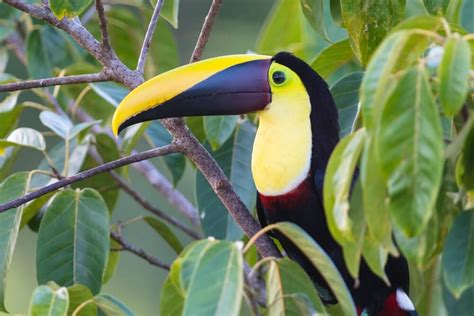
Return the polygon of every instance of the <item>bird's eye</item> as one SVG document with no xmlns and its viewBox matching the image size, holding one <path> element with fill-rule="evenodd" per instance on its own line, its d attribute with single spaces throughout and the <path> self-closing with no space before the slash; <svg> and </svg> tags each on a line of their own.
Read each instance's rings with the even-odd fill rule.
<svg viewBox="0 0 474 316">
<path fill-rule="evenodd" d="M 279 85 L 284 83 L 286 79 L 285 73 L 281 71 L 275 71 L 272 75 L 272 79 L 275 84 Z"/>
</svg>

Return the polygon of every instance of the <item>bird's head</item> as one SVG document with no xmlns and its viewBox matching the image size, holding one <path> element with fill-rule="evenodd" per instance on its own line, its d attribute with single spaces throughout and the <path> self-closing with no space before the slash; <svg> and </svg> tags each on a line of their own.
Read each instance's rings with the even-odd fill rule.
<svg viewBox="0 0 474 316">
<path fill-rule="evenodd" d="M 286 65 L 281 60 L 287 59 L 300 62 L 312 71 L 305 63 L 288 53 L 280 53 L 273 57 L 261 55 L 234 55 L 212 58 L 177 68 L 157 76 L 147 81 L 129 93 L 123 100 L 115 111 L 112 124 L 113 131 L 116 135 L 125 128 L 134 124 L 155 119 L 190 116 L 243 114 L 254 112 L 260 114 L 271 112 L 273 117 L 288 115 L 288 106 L 294 106 L 291 110 L 293 116 L 298 113 L 306 115 L 310 110 L 305 102 L 296 102 L 308 95 L 301 77 L 290 65 Z M 284 107 L 285 102 L 273 102 L 271 101 L 292 98 L 294 102 Z M 294 105 L 302 105 L 299 109 Z"/>
</svg>

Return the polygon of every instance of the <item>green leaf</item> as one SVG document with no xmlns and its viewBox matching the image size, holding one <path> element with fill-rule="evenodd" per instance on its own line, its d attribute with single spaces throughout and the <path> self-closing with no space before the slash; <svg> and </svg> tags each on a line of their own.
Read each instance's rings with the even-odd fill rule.
<svg viewBox="0 0 474 316">
<path fill-rule="evenodd" d="M 385 39 L 375 53 L 367 67 L 360 89 L 360 99 L 362 106 L 362 110 L 364 125 L 369 131 L 375 126 L 375 122 L 380 111 L 380 104 L 384 104 L 397 80 L 392 77 L 392 75 L 410 65 L 414 62 L 421 56 L 428 44 L 428 39 L 423 35 L 418 34 L 414 31 L 408 30 L 403 30 L 394 33 Z"/>
<path fill-rule="evenodd" d="M 372 239 L 370 235 L 364 239 L 362 253 L 365 260 L 370 269 L 383 280 L 389 285 L 389 281 L 385 273 L 385 266 L 388 258 L 388 254 L 386 250 L 382 247 L 381 247 L 379 243 Z"/>
<path fill-rule="evenodd" d="M 42 35 L 41 29 L 36 29 L 29 33 L 26 42 L 26 48 L 27 68 L 29 73 L 31 77 L 36 78 L 47 78 L 53 76 L 52 67 L 51 61 L 46 48 L 46 44 Z"/>
<path fill-rule="evenodd" d="M 0 213 L 0 273 L 2 281 L 0 285 L 0 311 L 6 312 L 5 301 L 5 293 L 8 270 L 10 266 L 17 239 L 22 213 L 22 207 L 13 209 Z M 23 196 L 27 192 L 31 176 L 28 172 L 20 172 L 12 175 L 3 182 L 0 188 L 0 204 L 2 204 L 16 198 Z"/>
<path fill-rule="evenodd" d="M 148 216 L 147 216 L 143 218 L 145 222 L 159 234 L 178 255 L 183 249 L 183 246 L 179 240 L 169 227 L 161 221 L 156 218 Z"/>
<path fill-rule="evenodd" d="M 45 283 L 52 280 L 61 285 L 66 286 L 81 284 L 90 288 L 93 294 L 99 293 L 109 249 L 109 214 L 106 206 L 100 194 L 91 189 L 79 190 L 72 190 L 68 189 L 58 193 L 48 208 L 43 218 L 38 235 L 37 246 L 36 266 L 38 283 Z"/>
<path fill-rule="evenodd" d="M 104 272 L 102 283 L 104 284 L 108 283 L 113 276 L 116 270 L 118 263 L 120 259 L 120 251 L 113 250 L 116 249 L 120 249 L 121 245 L 116 241 L 112 239 L 110 241 L 110 248 L 111 246 L 107 260 L 106 268 Z"/>
<path fill-rule="evenodd" d="M 3 138 L 14 128 L 15 128 L 17 124 L 21 114 L 23 110 L 23 106 L 19 105 L 17 102 L 20 91 L 9 93 L 4 93 L 5 97 L 0 102 L 0 122 L 3 122 L 0 126 L 0 137 Z"/>
<path fill-rule="evenodd" d="M 115 181 L 111 175 L 107 173 L 104 173 L 84 180 L 72 187 L 77 188 L 92 188 L 100 192 L 107 205 L 107 206 L 111 213 L 114 209 L 119 196 L 119 189 L 116 185 Z M 95 142 L 97 151 L 106 162 L 118 159 L 120 158 L 120 154 L 114 139 L 113 139 L 107 134 L 103 133 L 101 134 L 95 134 Z M 87 170 L 98 165 L 96 161 L 91 156 L 86 156 L 81 169 Z M 119 174 L 126 169 L 123 168 L 116 170 Z"/>
<path fill-rule="evenodd" d="M 330 0 L 330 7 L 331 15 L 335 23 L 341 26 L 342 22 L 341 11 L 341 7 L 340 0 Z"/>
<path fill-rule="evenodd" d="M 178 28 L 178 20 L 179 4 L 180 0 L 165 0 L 160 15 L 167 21 L 176 29 Z M 151 0 L 152 5 L 155 6 L 157 1 L 155 0 Z"/>
<path fill-rule="evenodd" d="M 387 202 L 388 198 L 387 186 L 381 172 L 380 164 L 376 158 L 374 142 L 373 137 L 367 137 L 366 144 L 361 159 L 360 177 L 363 190 L 363 207 L 368 230 L 371 237 L 377 241 L 394 254 L 397 254 L 396 249 L 392 241 L 392 227 L 390 219 L 390 213 Z"/>
<path fill-rule="evenodd" d="M 270 225 L 264 228 L 264 231 L 274 230 L 275 229 L 280 231 L 284 235 L 304 253 L 314 266 L 323 276 L 329 285 L 340 305 L 343 315 L 357 315 L 355 307 L 350 293 L 336 267 L 330 258 L 320 246 L 303 230 L 298 226 L 289 222 L 281 222 L 279 223 Z"/>
<path fill-rule="evenodd" d="M 134 314 L 126 305 L 119 300 L 113 296 L 109 294 L 102 293 L 94 297 L 94 302 L 97 306 L 99 310 L 103 312 L 107 316 L 133 316 Z"/>
<path fill-rule="evenodd" d="M 352 224 L 349 218 L 349 210 L 350 206 L 349 199 L 353 181 L 353 175 L 365 142 L 365 129 L 359 129 L 358 131 L 344 138 L 338 143 L 329 160 L 326 170 L 326 174 L 324 178 L 324 206 L 329 229 L 336 240 L 340 242 L 344 240 L 353 240 L 355 236 L 351 236 Z"/>
<path fill-rule="evenodd" d="M 186 124 L 200 142 L 203 143 L 206 139 L 206 135 L 204 129 L 203 117 L 187 117 L 186 119 L 185 117 Z"/>
<path fill-rule="evenodd" d="M 375 141 L 376 154 L 380 162 L 382 173 L 386 181 L 390 199 L 389 204 L 390 212 L 395 225 L 408 236 L 414 236 L 421 232 L 432 215 L 434 206 L 441 181 L 443 152 L 442 133 L 440 121 L 425 71 L 421 67 L 411 69 L 402 77 L 385 104 L 381 114 L 380 123 L 381 127 L 376 136 Z"/>
<path fill-rule="evenodd" d="M 96 94 L 115 107 L 117 107 L 125 96 L 130 92 L 130 91 L 115 83 L 104 82 L 102 83 L 91 83 L 90 86 Z"/>
<path fill-rule="evenodd" d="M 300 0 L 302 10 L 306 18 L 310 23 L 310 24 L 314 29 L 317 32 L 326 40 L 330 41 L 327 34 L 324 22 L 323 0 Z"/>
<path fill-rule="evenodd" d="M 456 218 L 447 238 L 444 250 L 442 263 L 443 271 L 443 275 L 447 286 L 453 294 L 456 299 L 460 298 L 463 292 L 474 285 L 474 243 L 472 242 L 474 238 L 474 210 L 461 212 Z"/>
<path fill-rule="evenodd" d="M 85 286 L 81 284 L 75 284 L 75 285 L 68 287 L 69 299 L 70 302 L 68 311 L 68 315 L 72 315 L 71 314 L 76 311 L 76 316 L 97 316 L 97 308 L 95 304 L 93 304 L 93 295 L 90 289 Z M 81 305 L 87 301 L 89 302 L 87 304 Z M 77 309 L 82 305 L 80 310 Z"/>
<path fill-rule="evenodd" d="M 359 89 L 363 76 L 363 72 L 355 72 L 346 75 L 339 79 L 330 89 L 337 107 L 339 115 L 340 136 L 343 137 L 349 134 L 353 128 L 358 112 L 359 96 Z"/>
<path fill-rule="evenodd" d="M 435 15 L 444 16 L 447 10 L 450 0 L 423 0 L 424 4 L 426 8 L 429 13 Z"/>
<path fill-rule="evenodd" d="M 68 139 L 69 132 L 73 128 L 73 124 L 68 117 L 61 115 L 55 113 L 50 111 L 42 111 L 39 116 L 41 123 L 50 129 L 59 136 L 64 139 Z"/>
<path fill-rule="evenodd" d="M 206 137 L 214 151 L 218 149 L 229 139 L 233 132 L 237 124 L 238 116 L 234 115 L 228 116 L 206 116 L 203 118 L 204 124 L 204 128 L 206 135 Z"/>
<path fill-rule="evenodd" d="M 466 190 L 470 190 L 474 189 L 474 123 L 470 129 L 465 139 L 463 149 L 463 153 L 459 160 L 459 164 L 462 170 L 460 178 L 462 184 Z"/>
<path fill-rule="evenodd" d="M 438 77 L 439 75 L 439 90 L 440 102 L 444 110 L 447 115 L 455 115 L 460 109 L 464 103 L 469 89 L 469 81 L 471 62 L 471 52 L 470 47 L 467 41 L 461 37 L 457 36 L 449 37 L 445 44 L 443 56 L 439 68 Z"/>
<path fill-rule="evenodd" d="M 0 74 L 4 73 L 7 65 L 8 63 L 8 53 L 6 48 L 0 48 Z"/>
<path fill-rule="evenodd" d="M 64 287 L 55 290 L 50 287 L 45 285 L 41 285 L 34 290 L 30 304 L 29 311 L 29 315 L 34 316 L 66 316 L 67 314 L 69 302 L 69 297 L 67 289 Z"/>
<path fill-rule="evenodd" d="M 239 315 L 240 306 L 243 294 L 243 262 L 241 248 L 235 243 L 225 241 L 203 240 L 191 244 L 172 265 L 170 273 L 164 283 L 160 300 L 160 309 L 161 315 L 222 315 Z"/>
<path fill-rule="evenodd" d="M 447 20 L 452 23 L 459 24 L 460 20 L 460 15 L 464 1 L 462 0 L 451 0 L 449 2 L 447 10 L 446 15 Z"/>
<path fill-rule="evenodd" d="M 314 286 L 302 268 L 296 263 L 286 258 L 270 261 L 267 271 L 266 278 L 266 289 L 268 311 L 269 315 L 301 315 L 301 311 L 300 304 L 297 303 L 294 298 L 300 298 L 300 302 L 304 306 L 303 311 L 314 310 L 318 313 L 325 314 L 325 309 Z M 311 315 L 315 313 L 307 313 Z"/>
<path fill-rule="evenodd" d="M 173 184 L 176 186 L 183 176 L 185 171 L 186 163 L 185 157 L 181 154 L 172 154 L 161 157 L 162 158 L 171 174 Z M 145 135 L 149 138 L 151 142 L 154 147 L 160 147 L 171 143 L 172 139 L 171 135 L 169 133 L 162 125 L 159 121 L 153 121 L 147 129 Z"/>
<path fill-rule="evenodd" d="M 464 291 L 462 295 L 457 299 L 455 298 L 443 282 L 443 292 L 444 304 L 449 315 L 464 316 L 471 316 L 474 309 L 474 286 Z"/>
<path fill-rule="evenodd" d="M 229 178 L 236 192 L 249 209 L 253 209 L 255 201 L 256 192 L 251 173 L 251 154 L 255 133 L 255 128 L 250 122 L 246 121 L 238 124 L 232 137 L 216 152 L 212 152 L 213 156 Z M 201 217 L 201 221 L 204 231 L 207 236 L 214 236 L 215 238 L 233 240 L 240 239 L 243 233 L 229 214 L 226 208 L 218 198 L 202 174 L 199 171 L 196 176 L 196 201 Z"/>
<path fill-rule="evenodd" d="M 3 149 L 10 146 L 20 146 L 33 148 L 42 151 L 46 150 L 46 144 L 43 135 L 39 132 L 33 129 L 29 128 L 18 128 L 11 133 L 6 140 L 0 140 L 0 148 Z"/>
<path fill-rule="evenodd" d="M 273 55 L 280 51 L 288 50 L 293 51 L 300 45 L 303 40 L 303 15 L 298 1 L 292 0 L 280 0 L 275 2 L 269 14 L 266 19 L 265 23 L 261 30 L 257 40 L 256 49 L 258 53 Z"/>
<path fill-rule="evenodd" d="M 369 5 L 360 0 L 355 1 L 351 0 L 341 0 L 340 5 L 341 3 L 342 22 L 349 35 L 350 43 L 354 53 L 363 65 L 367 64 L 372 54 L 378 46 L 387 33 L 402 19 L 405 6 L 405 0 L 375 1 Z"/>
<path fill-rule="evenodd" d="M 96 124 L 98 124 L 102 121 L 99 120 L 97 121 L 84 122 L 73 126 L 69 131 L 68 138 L 71 139 L 75 137 L 82 132 L 86 130 Z"/>
<path fill-rule="evenodd" d="M 61 20 L 65 17 L 69 18 L 73 18 L 79 15 L 88 7 L 92 0 L 49 0 L 50 5 L 51 9 L 56 17 Z"/>
<path fill-rule="evenodd" d="M 321 76 L 326 79 L 334 72 L 345 64 L 352 60 L 354 56 L 348 39 L 343 39 L 345 40 L 338 41 L 323 49 L 313 61 L 312 60 L 311 67 Z"/>
</svg>

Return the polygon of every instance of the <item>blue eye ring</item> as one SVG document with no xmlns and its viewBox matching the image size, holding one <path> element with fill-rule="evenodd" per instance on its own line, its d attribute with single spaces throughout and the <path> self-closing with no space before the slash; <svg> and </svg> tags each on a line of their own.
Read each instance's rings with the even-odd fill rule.
<svg viewBox="0 0 474 316">
<path fill-rule="evenodd" d="M 286 80 L 286 76 L 284 72 L 282 71 L 274 71 L 272 75 L 272 80 L 274 84 L 279 85 L 283 84 Z"/>
</svg>

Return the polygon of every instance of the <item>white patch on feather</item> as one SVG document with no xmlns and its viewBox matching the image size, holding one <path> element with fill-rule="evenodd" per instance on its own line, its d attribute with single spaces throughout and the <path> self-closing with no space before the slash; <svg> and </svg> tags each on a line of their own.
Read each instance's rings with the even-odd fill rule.
<svg viewBox="0 0 474 316">
<path fill-rule="evenodd" d="M 405 311 L 414 311 L 415 309 L 414 305 L 406 293 L 401 289 L 397 289 L 396 294 L 396 300 L 400 308 Z"/>
</svg>

